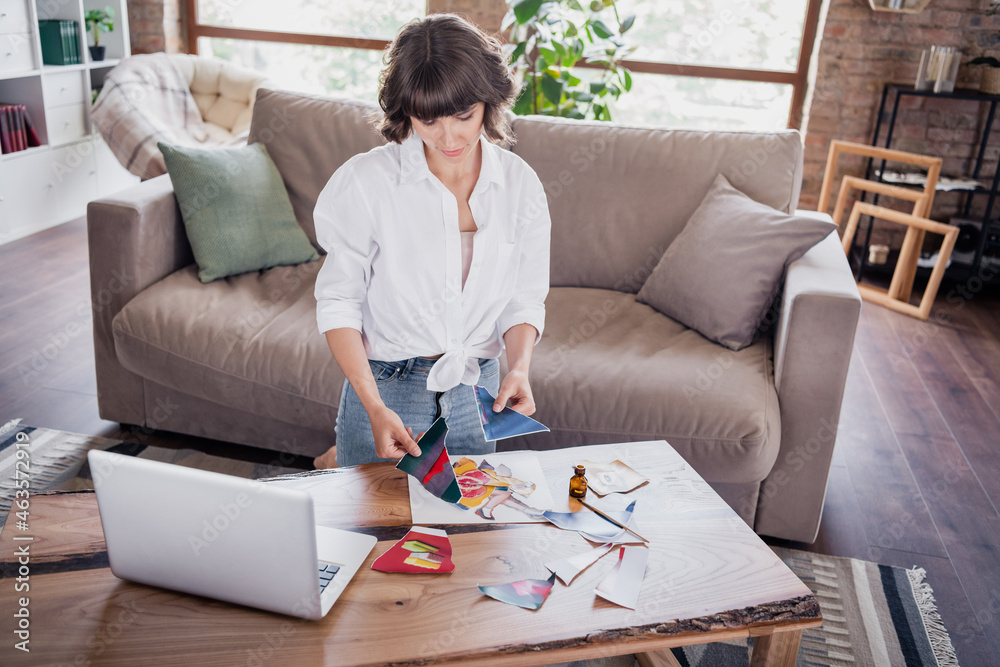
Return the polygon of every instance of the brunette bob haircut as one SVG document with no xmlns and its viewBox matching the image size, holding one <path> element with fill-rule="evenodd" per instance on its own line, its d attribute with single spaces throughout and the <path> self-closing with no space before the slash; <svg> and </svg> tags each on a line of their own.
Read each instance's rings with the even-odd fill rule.
<svg viewBox="0 0 1000 667">
<path fill-rule="evenodd" d="M 455 14 L 440 13 L 413 20 L 402 27 L 383 55 L 383 68 L 380 73 L 378 100 L 382 113 L 376 111 L 370 118 L 375 128 L 387 141 L 403 143 L 412 131 L 411 116 L 425 122 L 438 117 L 457 115 L 480 102 L 484 103 L 483 132 L 488 140 L 500 144 L 513 144 L 514 138 L 505 113 L 517 98 L 517 85 L 508 67 L 499 40 L 487 34 L 474 24 Z"/>
</svg>

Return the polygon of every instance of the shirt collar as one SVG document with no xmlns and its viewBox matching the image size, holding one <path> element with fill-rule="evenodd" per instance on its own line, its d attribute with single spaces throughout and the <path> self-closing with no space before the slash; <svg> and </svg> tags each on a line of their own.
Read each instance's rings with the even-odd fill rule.
<svg viewBox="0 0 1000 667">
<path fill-rule="evenodd" d="M 416 132 L 411 130 L 409 137 L 403 141 L 400 147 L 400 184 L 413 183 L 434 176 L 428 167 L 423 148 L 423 141 Z M 480 142 L 483 157 L 480 176 L 476 190 L 485 188 L 490 182 L 495 182 L 502 188 L 506 185 L 498 152 L 503 149 L 487 140 L 485 134 L 480 133 Z"/>
</svg>

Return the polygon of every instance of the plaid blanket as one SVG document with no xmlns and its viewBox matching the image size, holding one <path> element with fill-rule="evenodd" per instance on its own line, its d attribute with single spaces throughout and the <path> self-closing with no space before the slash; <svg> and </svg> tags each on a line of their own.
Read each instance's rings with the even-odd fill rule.
<svg viewBox="0 0 1000 667">
<path fill-rule="evenodd" d="M 96 127 L 120 163 L 137 176 L 147 179 L 166 173 L 163 157 L 156 145 L 158 141 L 184 145 L 198 145 L 208 140 L 208 132 L 194 99 L 183 76 L 164 53 L 134 55 L 126 59 L 108 73 L 103 87 L 92 109 L 92 117 Z"/>
</svg>

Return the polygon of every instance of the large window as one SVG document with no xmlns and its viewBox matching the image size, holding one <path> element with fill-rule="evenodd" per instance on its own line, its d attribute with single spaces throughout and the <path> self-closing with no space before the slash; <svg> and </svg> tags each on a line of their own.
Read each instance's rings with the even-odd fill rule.
<svg viewBox="0 0 1000 667">
<path fill-rule="evenodd" d="M 637 49 L 626 64 L 633 73 L 633 87 L 612 108 L 614 120 L 625 123 L 701 129 L 766 130 L 798 126 L 805 92 L 806 74 L 820 0 L 617 0 L 619 14 L 636 14 L 635 26 L 626 34 Z M 272 0 L 188 0 L 190 44 L 201 54 L 222 58 L 261 71 L 283 88 L 375 101 L 382 51 L 403 24 L 426 13 L 426 0 L 284 0 L 280 5 Z M 580 68 L 580 78 L 587 77 L 587 69 Z"/>
<path fill-rule="evenodd" d="M 306 34 L 321 34 L 390 40 L 399 28 L 411 18 L 424 15 L 425 0 L 280 0 L 198 0 L 199 22 L 207 25 Z"/>
<path fill-rule="evenodd" d="M 627 35 L 638 47 L 634 59 L 693 65 L 756 69 L 795 72 L 806 9 L 805 0 L 763 0 L 752 2 L 744 0 L 629 0 L 621 3 L 622 11 L 637 15 L 634 27 Z"/>
</svg>

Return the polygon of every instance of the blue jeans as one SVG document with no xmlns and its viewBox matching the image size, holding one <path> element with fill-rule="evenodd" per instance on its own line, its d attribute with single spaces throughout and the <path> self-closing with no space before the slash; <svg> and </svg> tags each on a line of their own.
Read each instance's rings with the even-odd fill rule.
<svg viewBox="0 0 1000 667">
<path fill-rule="evenodd" d="M 427 430 L 439 415 L 445 418 L 448 429 L 445 443 L 450 454 L 479 455 L 495 453 L 495 441 L 486 441 L 483 433 L 474 389 L 471 385 L 460 384 L 445 392 L 429 391 L 426 387 L 427 376 L 436 359 L 416 358 L 391 362 L 368 360 L 382 401 L 401 418 L 403 425 L 411 427 L 415 437 Z M 376 457 L 374 438 L 369 417 L 352 386 L 345 380 L 341 395 L 335 429 L 337 450 L 337 465 L 343 467 L 378 461 L 390 461 Z M 479 359 L 481 376 L 477 384 L 486 387 L 495 397 L 499 389 L 499 361 L 495 359 Z"/>
</svg>

